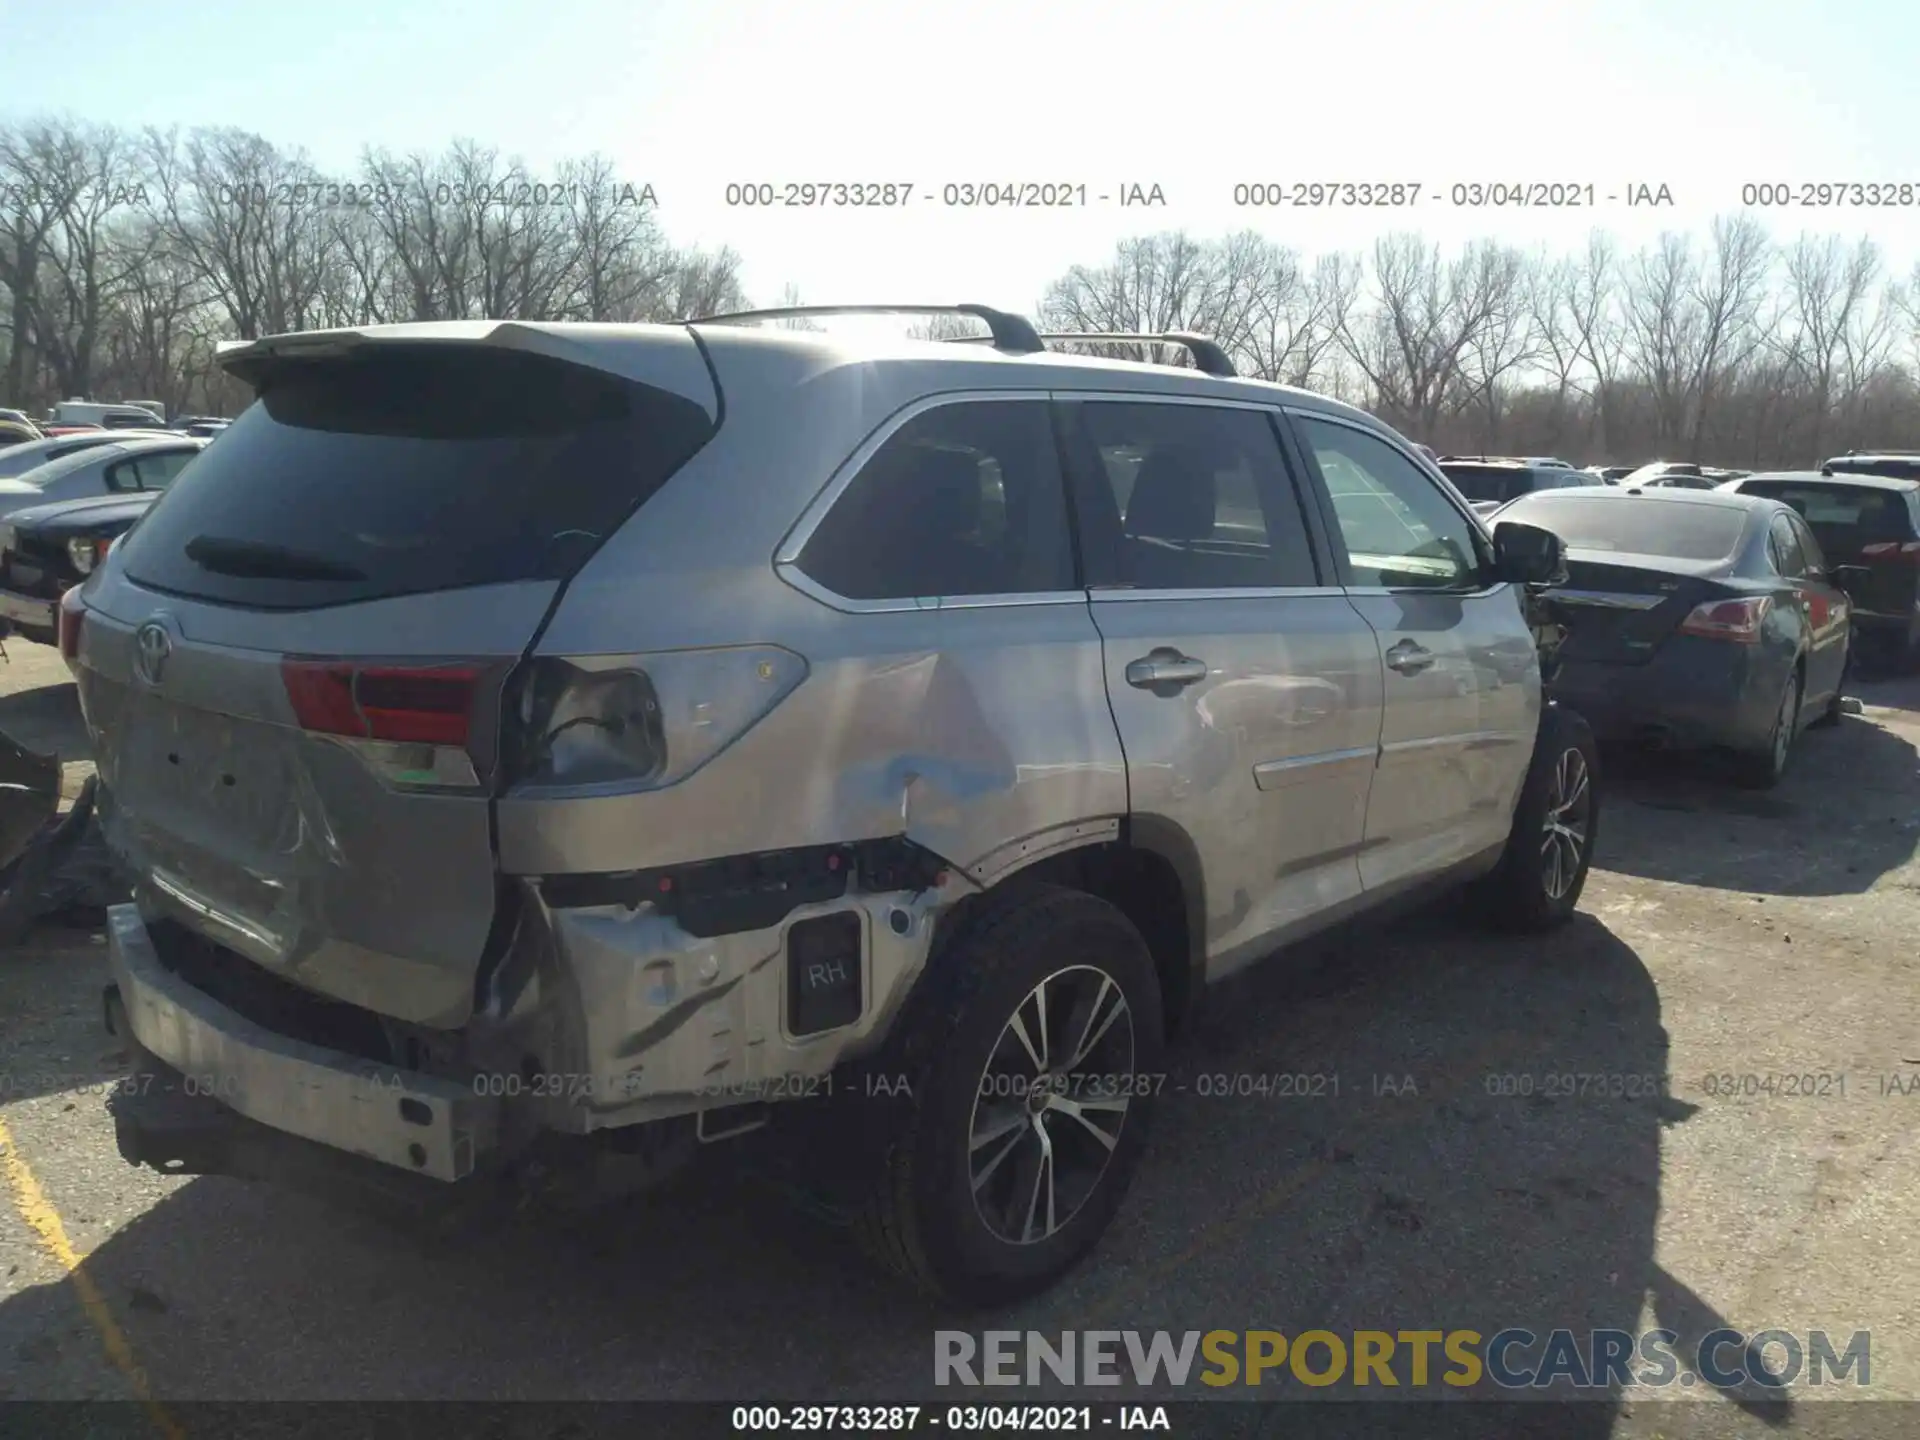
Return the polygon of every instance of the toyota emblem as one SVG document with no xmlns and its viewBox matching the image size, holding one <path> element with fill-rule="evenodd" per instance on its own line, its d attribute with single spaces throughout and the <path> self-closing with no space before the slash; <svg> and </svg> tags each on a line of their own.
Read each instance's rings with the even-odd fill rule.
<svg viewBox="0 0 1920 1440">
<path fill-rule="evenodd" d="M 137 630 L 134 637 L 134 668 L 139 679 L 150 687 L 160 686 L 165 666 L 172 652 L 173 645 L 172 638 L 165 626 L 157 620 L 149 620 Z"/>
</svg>

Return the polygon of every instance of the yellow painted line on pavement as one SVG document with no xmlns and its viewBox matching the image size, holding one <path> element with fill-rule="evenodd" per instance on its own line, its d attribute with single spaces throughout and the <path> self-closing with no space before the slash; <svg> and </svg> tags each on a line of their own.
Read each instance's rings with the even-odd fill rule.
<svg viewBox="0 0 1920 1440">
<path fill-rule="evenodd" d="M 0 1162 L 4 1167 L 15 1208 L 39 1239 L 43 1247 L 62 1268 L 75 1291 L 85 1315 L 99 1337 L 111 1363 L 124 1376 L 156 1427 L 171 1440 L 185 1440 L 185 1432 L 153 1396 L 145 1373 L 135 1359 L 131 1347 L 97 1284 L 85 1268 L 84 1257 L 73 1248 L 59 1213 L 48 1198 L 4 1121 L 0 1121 Z"/>
</svg>

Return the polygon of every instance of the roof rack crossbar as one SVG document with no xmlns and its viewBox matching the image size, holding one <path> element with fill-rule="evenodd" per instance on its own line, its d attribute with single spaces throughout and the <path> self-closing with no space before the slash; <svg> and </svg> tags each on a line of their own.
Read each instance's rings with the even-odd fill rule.
<svg viewBox="0 0 1920 1440">
<path fill-rule="evenodd" d="M 995 348 L 1012 353 L 1038 353 L 1046 348 L 1031 322 L 1021 316 L 981 304 L 963 303 L 946 305 L 911 304 L 905 305 L 877 305 L 865 304 L 780 307 L 691 317 L 682 323 L 720 323 L 842 315 L 922 314 L 962 314 L 981 320 L 989 328 L 990 336 L 981 338 L 981 343 L 991 343 Z"/>
</svg>

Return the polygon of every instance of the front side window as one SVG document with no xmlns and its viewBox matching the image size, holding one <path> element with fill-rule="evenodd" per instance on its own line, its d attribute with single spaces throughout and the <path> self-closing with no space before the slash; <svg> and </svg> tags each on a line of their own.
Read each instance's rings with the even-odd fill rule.
<svg viewBox="0 0 1920 1440">
<path fill-rule="evenodd" d="M 1089 582 L 1099 587 L 1163 590 L 1313 587 L 1318 578 L 1297 494 L 1285 467 L 1271 420 L 1262 412 L 1217 406 L 1099 401 L 1084 403 L 1079 410 L 1099 468 L 1091 500 L 1105 522 L 1088 528 L 1114 537 L 1108 550 L 1090 543 Z"/>
<path fill-rule="evenodd" d="M 967 401 L 932 408 L 903 424 L 869 459 L 806 542 L 796 562 L 801 571 L 838 596 L 862 601 L 1042 593 L 1076 589 L 1063 481 L 1048 403 L 1039 400 Z"/>
<path fill-rule="evenodd" d="M 1328 488 L 1340 534 L 1347 548 L 1353 585 L 1365 587 L 1454 589 L 1478 585 L 1481 565 L 1472 525 L 1421 470 L 1385 442 L 1351 427 L 1296 413 L 1294 421 L 1304 444 L 1313 454 Z"/>
</svg>

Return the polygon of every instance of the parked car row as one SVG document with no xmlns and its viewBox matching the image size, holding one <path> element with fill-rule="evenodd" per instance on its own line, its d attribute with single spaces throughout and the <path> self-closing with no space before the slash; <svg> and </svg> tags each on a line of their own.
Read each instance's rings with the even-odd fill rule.
<svg viewBox="0 0 1920 1440">
<path fill-rule="evenodd" d="M 1600 820 L 1596 734 L 1731 746 L 1755 784 L 1777 781 L 1804 726 L 1839 715 L 1854 610 L 1815 533 L 1833 517 L 1803 496 L 1614 486 L 1554 458 L 1439 457 L 1341 401 L 1244 377 L 1204 336 L 1100 337 L 1187 346 L 1193 369 L 1065 354 L 1021 316 L 969 305 L 991 343 L 857 341 L 757 324 L 836 310 L 750 312 L 667 325 L 435 324 L 278 336 L 222 348 L 221 364 L 259 397 L 224 433 L 155 482 L 5 517 L 6 589 L 40 606 L 60 587 L 55 626 L 93 741 L 105 838 L 139 880 L 136 902 L 110 912 L 107 1016 L 141 1080 L 111 1097 L 122 1156 L 171 1174 L 303 1175 L 310 1166 L 404 1193 L 606 1194 L 661 1178 L 710 1143 L 792 1126 L 837 1161 L 838 1201 L 877 1258 L 941 1296 L 1001 1301 L 1051 1284 L 1098 1243 L 1139 1160 L 1163 1049 L 1207 986 L 1320 929 L 1463 885 L 1488 924 L 1533 931 L 1564 923 L 1581 897 Z M 50 462 L 140 481 L 182 438 L 115 438 Z"/>
</svg>

